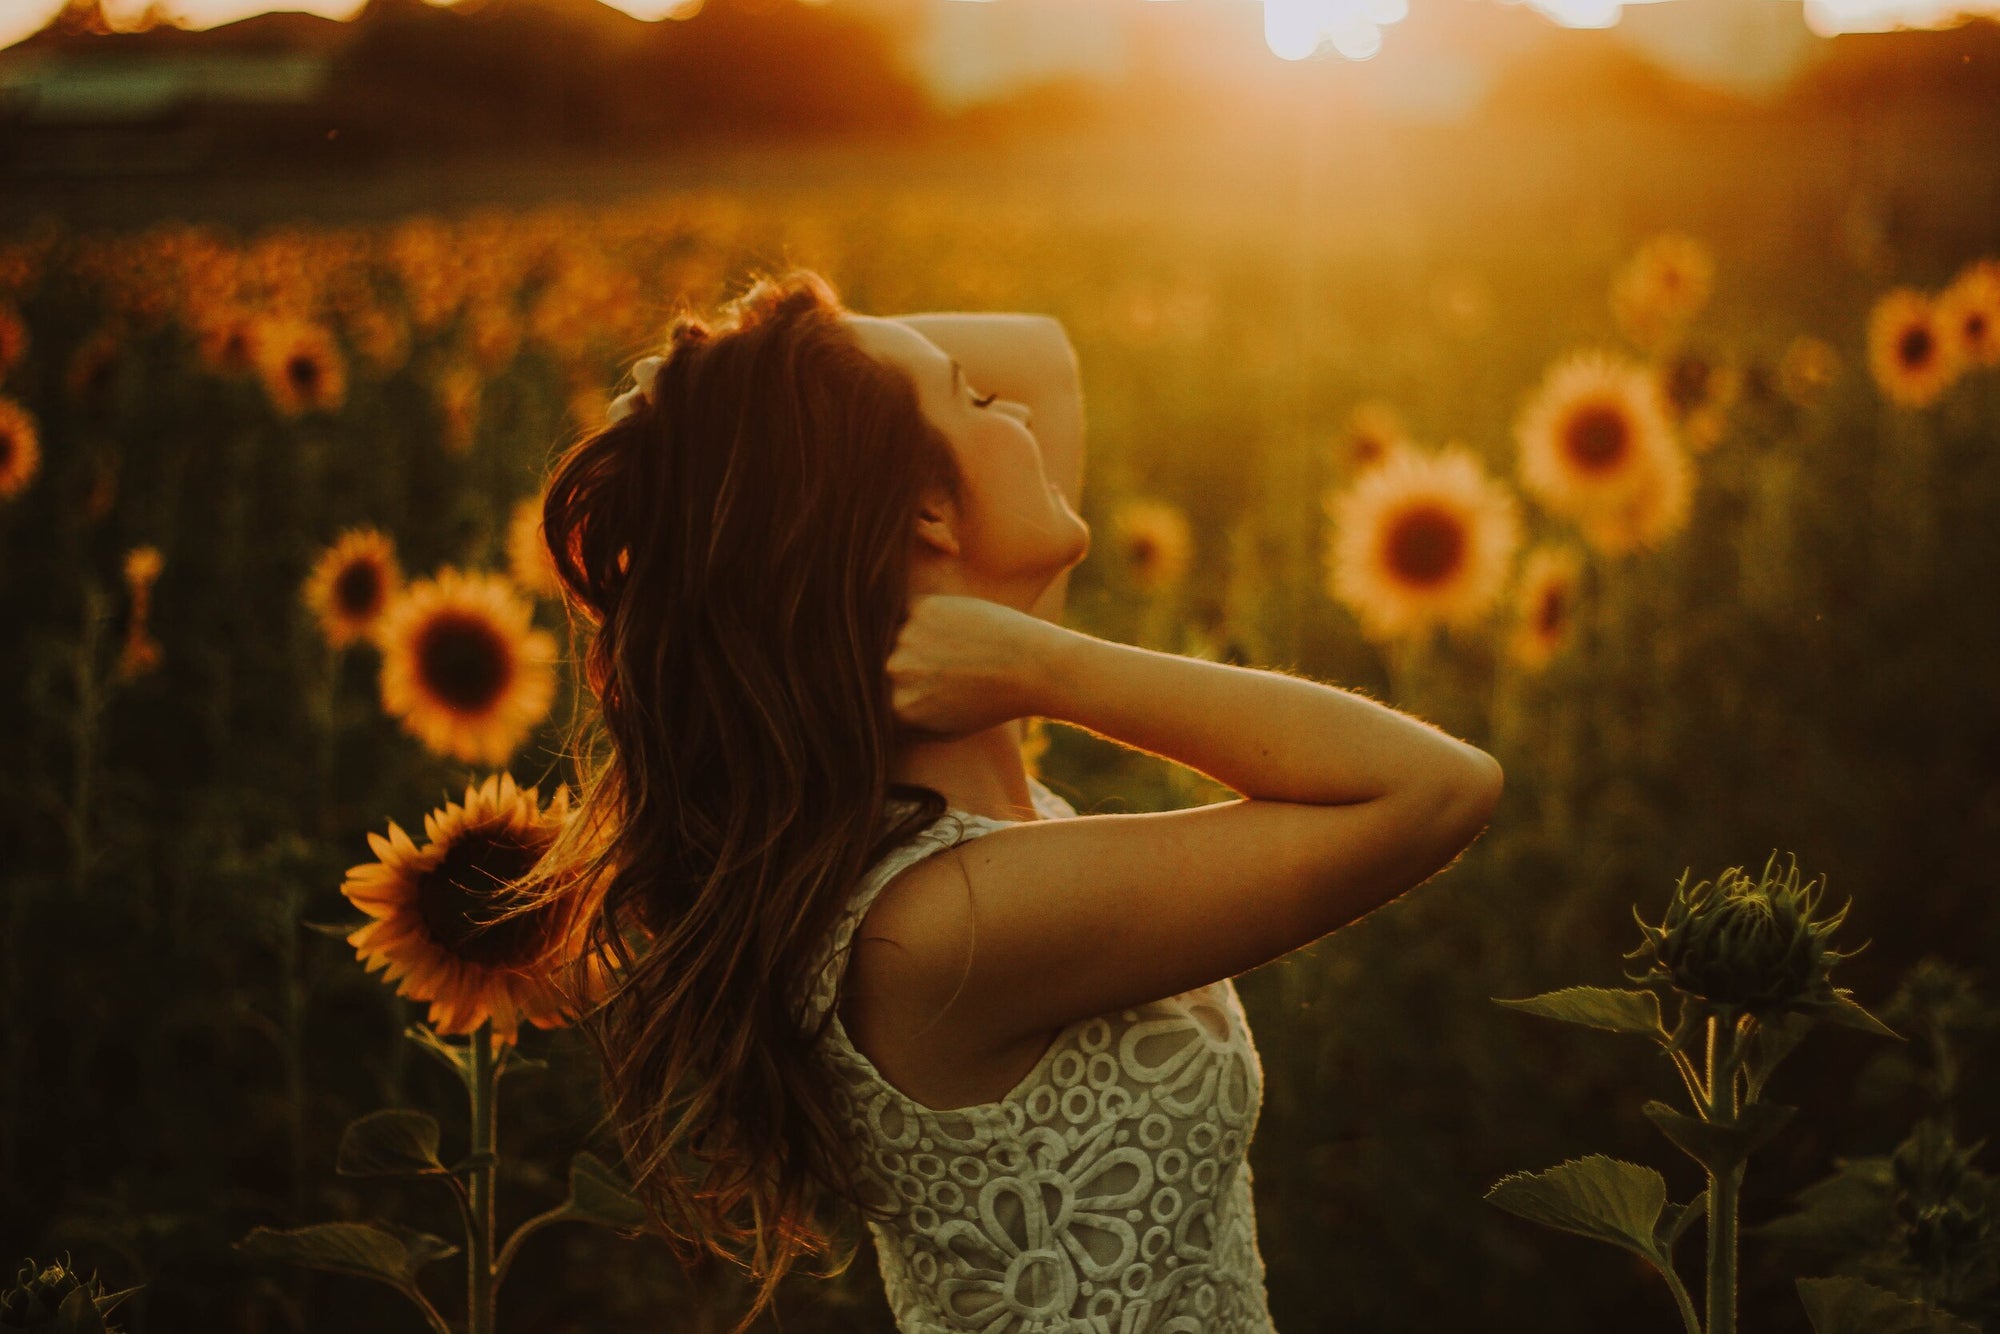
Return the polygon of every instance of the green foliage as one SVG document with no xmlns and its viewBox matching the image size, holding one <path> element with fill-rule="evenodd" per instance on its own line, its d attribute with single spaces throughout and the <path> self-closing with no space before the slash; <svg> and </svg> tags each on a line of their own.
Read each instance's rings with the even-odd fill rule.
<svg viewBox="0 0 2000 1334">
<path fill-rule="evenodd" d="M 638 204 L 631 157 L 334 191 L 301 179 L 105 192 L 52 229 L 67 250 L 93 219 L 190 209 L 224 246 L 264 247 L 336 216 L 366 240 L 450 190 L 495 206 L 461 248 L 488 257 L 536 204 L 576 201 L 546 267 L 632 274 L 645 309 L 712 298 L 753 259 L 788 253 L 827 269 L 859 310 L 1034 309 L 1058 315 L 1076 340 L 1090 398 L 1086 514 L 1099 534 L 1120 499 L 1144 491 L 1185 507 L 1198 549 L 1186 586 L 1149 604 L 1121 593 L 1105 542 L 1072 578 L 1071 619 L 1095 634 L 1290 668 L 1369 692 L 1496 753 L 1508 792 L 1492 826 L 1450 871 L 1346 931 L 1239 979 L 1268 1080 L 1252 1157 L 1278 1328 L 1597 1330 L 1636 1280 L 1626 1265 L 1585 1265 L 1466 1190 L 1518 1165 L 1563 1162 L 1587 1147 L 1677 1170 L 1637 1105 L 1676 1086 L 1649 1046 L 1506 1015 L 1488 996 L 1526 996 L 1629 944 L 1627 904 L 1654 905 L 1660 867 L 1728 865 L 1744 848 L 1796 846 L 1857 892 L 1850 921 L 1884 968 L 1950 940 L 1970 959 L 1991 958 L 2000 914 L 1991 890 L 2000 626 L 1978 591 L 2000 585 L 2000 376 L 1969 377 L 1926 414 L 1888 411 L 1861 368 L 1867 303 L 1890 281 L 1932 282 L 1973 252 L 1999 157 L 1958 129 L 1872 122 L 1852 171 L 1784 173 L 1780 164 L 1848 162 L 1848 128 L 1769 124 L 1739 138 L 1663 131 L 1642 149 L 1596 128 L 1479 135 L 1286 136 L 1167 170 L 1124 143 L 1058 168 L 1029 153 L 980 185 L 957 147 L 887 170 L 879 150 L 828 149 L 809 178 L 784 153 L 676 168 L 671 192 Z M 35 343 L 3 387 L 43 423 L 44 475 L 0 513 L 5 860 L 0 1000 L 9 1080 L 0 1081 L 0 1234 L 127 1257 L 191 1327 L 354 1325 L 365 1284 L 317 1281 L 308 1325 L 272 1275 L 235 1263 L 227 1245 L 253 1225 L 358 1217 L 392 1191 L 421 1228 L 451 1234 L 449 1188 L 403 1188 L 330 1171 L 342 1127 L 380 1106 L 443 1108 L 461 1078 L 400 1036 L 420 1011 L 354 970 L 349 946 L 296 925 L 348 916 L 332 885 L 385 812 L 421 810 L 465 780 L 383 724 L 369 652 L 330 657 L 295 602 L 312 553 L 346 522 L 382 523 L 416 570 L 496 563 L 502 517 L 565 434 L 572 370 L 597 402 L 629 362 L 635 330 L 596 340 L 573 367 L 534 344 L 487 379 L 474 450 L 444 452 L 433 375 L 463 352 L 461 325 L 416 330 L 409 363 L 382 373 L 355 362 L 341 412 L 281 422 L 256 384 L 206 372 L 185 332 L 132 313 L 95 395 L 71 396 L 65 372 L 113 310 L 58 250 L 42 283 L 18 294 Z M 1509 666 L 1485 638 L 1449 636 L 1410 656 L 1369 646 L 1319 585 L 1320 491 L 1347 478 L 1330 448 L 1356 401 L 1388 398 L 1424 444 L 1460 437 L 1504 475 L 1519 396 L 1559 350 L 1616 341 L 1604 281 L 1647 230 L 1665 224 L 1708 235 L 1718 254 L 1716 306 L 1689 331 L 1689 347 L 1744 372 L 1745 393 L 1701 467 L 1688 534 L 1659 550 L 1589 563 L 1572 644 L 1541 673 Z M 669 1309 L 712 1324 L 731 1292 L 693 1293 L 677 1270 L 582 1234 L 519 1251 L 507 1301 L 522 1327 L 644 1327 Z M 503 1197 L 530 1212 L 565 1200 L 568 1154 L 599 1117 L 591 1052 L 559 1032 L 535 1048 L 554 1073 L 507 1107 Z M 1057 726 L 1044 772 L 1084 810 L 1147 810 L 1227 797 L 1195 775 Z M 118 684 L 119 554 L 145 540 L 167 555 L 154 606 L 161 670 Z M 798 1283 L 780 1302 L 800 1334 L 862 1334 L 886 1327 L 878 1282 L 864 1263 L 838 1283 Z M 1779 358 L 1794 333 L 1824 336 L 1844 369 L 1814 401 L 1777 392 Z M 1785 1066 L 1784 1102 L 1853 1112 L 1842 1049 Z M 1498 319 L 1483 332 L 1455 332 L 1435 294 L 1482 292 Z M 1760 1024 L 1745 1042 L 1745 1083 L 1776 1070 L 1789 1026 Z M 1763 1329 L 1799 1323 L 1790 1282 L 1744 1289 Z M 1991 1106 L 1999 1063 L 1963 1059 L 1954 1075 L 1972 1107 Z M 1872 1062 L 1886 1090 L 1927 1039 L 1883 1009 L 1912 1040 Z M 101 519 L 83 508 L 99 473 L 116 477 Z M 1569 526 L 1531 510 L 1533 537 L 1571 538 Z M 371 292 L 400 313 L 394 278 L 370 270 Z M 89 950 L 41 949 L 84 923 Z M 0 208 L 32 208 L 28 182 Z"/>
<path fill-rule="evenodd" d="M 30 1258 L 24 1260 L 12 1286 L 0 1291 L 0 1330 L 38 1331 L 42 1334 L 119 1334 L 116 1329 L 104 1317 L 138 1287 L 107 1293 L 94 1272 L 88 1279 L 76 1273 L 67 1254 L 61 1259 L 42 1265 Z"/>
<path fill-rule="evenodd" d="M 1658 1037 L 1663 1035 L 1658 998 L 1653 992 L 1627 989 L 1612 989 L 1580 986 L 1560 990 L 1535 997 L 1511 999 L 1495 998 L 1498 1003 L 1525 1012 L 1610 1031 Z"/>
<path fill-rule="evenodd" d="M 1834 1172 L 1796 1193 L 1792 1211 L 1750 1229 L 1756 1236 L 1835 1267 L 1837 1272 L 1957 1315 L 1986 1321 L 2000 1314 L 2000 1182 L 1973 1162 L 1984 1142 L 1960 1146 L 1951 1129 L 1951 1097 L 1963 1059 L 1963 1037 L 1991 1027 L 1991 1012 L 1970 974 L 1931 957 L 1914 965 L 1883 1010 L 1916 1031 L 1915 1051 L 1925 1067 L 1910 1077 L 1932 1106 L 1890 1154 L 1836 1158 Z"/>
<path fill-rule="evenodd" d="M 1595 1154 L 1536 1173 L 1518 1173 L 1499 1179 L 1484 1197 L 1497 1206 L 1536 1222 L 1623 1247 L 1644 1258 L 1664 1275 L 1671 1275 L 1671 1247 L 1702 1207 L 1702 1196 L 1687 1205 L 1668 1205 L 1665 1181 L 1657 1171 Z"/>
<path fill-rule="evenodd" d="M 290 1263 L 381 1281 L 416 1300 L 424 1300 L 415 1280 L 422 1267 L 459 1253 L 459 1248 L 447 1240 L 385 1220 L 377 1223 L 331 1222 L 284 1230 L 256 1227 L 236 1245 L 252 1258 Z"/>
<path fill-rule="evenodd" d="M 1795 856 L 1781 873 L 1772 873 L 1778 854 L 1774 851 L 1756 880 L 1734 865 L 1713 881 L 1705 879 L 1690 885 L 1684 872 L 1658 925 L 1649 924 L 1633 910 L 1645 939 L 1626 957 L 1641 962 L 1641 971 L 1627 974 L 1634 980 L 1673 989 L 1706 1003 L 1705 1008 L 1730 1023 L 1741 1013 L 1766 1021 L 1783 1014 L 1841 1008 L 1846 997 L 1827 981 L 1832 966 L 1845 955 L 1825 943 L 1846 917 L 1851 904 L 1824 918 L 1813 915 L 1821 893 L 1818 879 L 1801 884 Z"/>
<path fill-rule="evenodd" d="M 1922 1302 L 1901 1298 L 1855 1278 L 1800 1278 L 1796 1283 L 1816 1334 L 1977 1334 L 1977 1327 L 1935 1309 Z"/>
</svg>

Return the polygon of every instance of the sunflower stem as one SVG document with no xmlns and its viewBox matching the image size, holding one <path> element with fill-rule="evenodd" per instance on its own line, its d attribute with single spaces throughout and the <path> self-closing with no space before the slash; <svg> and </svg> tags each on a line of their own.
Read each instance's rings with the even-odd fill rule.
<svg viewBox="0 0 2000 1334">
<path fill-rule="evenodd" d="M 1707 1216 L 1707 1334 L 1736 1334 L 1736 1258 L 1738 1189 L 1744 1165 L 1737 1163 L 1718 1173 L 1710 1168 Z M 1733 1124 L 1737 1116 L 1733 1071 L 1718 1068 L 1718 1019 L 1712 1015 L 1707 1020 L 1708 1119 L 1720 1124 Z"/>
<path fill-rule="evenodd" d="M 563 1218 L 566 1213 L 566 1205 L 558 1205 L 528 1219 L 518 1226 L 503 1245 L 495 1262 L 493 1282 L 496 1293 L 516 1253 L 527 1237 L 547 1225 Z"/>
<path fill-rule="evenodd" d="M 492 1263 L 492 1241 L 494 1232 L 495 1118 L 497 1072 L 492 1039 L 492 1022 L 490 1018 L 482 1022 L 471 1038 L 472 1069 L 470 1153 L 481 1160 L 471 1171 L 471 1216 L 468 1240 L 468 1334 L 494 1334 L 494 1269 Z"/>
</svg>

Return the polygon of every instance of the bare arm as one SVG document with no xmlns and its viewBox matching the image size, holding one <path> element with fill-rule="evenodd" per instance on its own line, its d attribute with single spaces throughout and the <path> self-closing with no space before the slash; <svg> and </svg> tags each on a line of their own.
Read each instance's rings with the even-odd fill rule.
<svg viewBox="0 0 2000 1334">
<path fill-rule="evenodd" d="M 922 860 L 899 874 L 876 900 L 857 944 L 864 1036 L 893 1068 L 948 1067 L 967 1051 L 1014 1059 L 1069 1022 L 1186 991 L 1258 967 L 1367 914 L 1450 865 L 1488 823 L 1501 797 L 1503 776 L 1497 760 L 1425 722 L 1350 691 L 1284 673 L 1206 661 L 1103 640 L 1008 611 L 1021 640 L 993 660 L 1030 664 L 1018 705 L 1202 771 L 1246 797 L 1182 810 L 1016 822 Z"/>
<path fill-rule="evenodd" d="M 1326 806 L 1368 802 L 1391 796 L 1456 797 L 1467 807 L 1489 812 L 1501 789 L 1502 769 L 1493 757 L 1421 720 L 1359 694 L 1278 671 L 1211 662 L 1109 641 L 1058 626 L 1037 627 L 1039 676 L 1028 693 L 1041 713 L 1192 767 L 1252 799 Z"/>
</svg>

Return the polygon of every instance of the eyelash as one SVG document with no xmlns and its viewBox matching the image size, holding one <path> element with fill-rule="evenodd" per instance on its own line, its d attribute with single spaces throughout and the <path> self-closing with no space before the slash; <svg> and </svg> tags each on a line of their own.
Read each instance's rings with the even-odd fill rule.
<svg viewBox="0 0 2000 1334">
<path fill-rule="evenodd" d="M 974 401 L 975 406 L 982 407 L 988 406 L 999 398 L 996 392 L 982 396 L 975 396 Z"/>
</svg>

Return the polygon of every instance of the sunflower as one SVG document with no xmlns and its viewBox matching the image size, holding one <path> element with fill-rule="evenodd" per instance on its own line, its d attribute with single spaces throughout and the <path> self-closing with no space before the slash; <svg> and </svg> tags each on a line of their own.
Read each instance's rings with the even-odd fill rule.
<svg viewBox="0 0 2000 1334">
<path fill-rule="evenodd" d="M 1626 497 L 1579 520 L 1584 535 L 1596 549 L 1607 555 L 1621 555 L 1638 549 L 1653 548 L 1685 527 L 1690 512 L 1693 484 L 1693 468 L 1686 455 L 1677 447 L 1644 457 L 1639 473 L 1639 483 Z"/>
<path fill-rule="evenodd" d="M 346 368 L 332 335 L 319 323 L 296 317 L 276 316 L 259 321 L 254 339 L 254 357 L 272 403 L 286 417 L 296 417 L 307 412 L 336 410 L 345 398 Z"/>
<path fill-rule="evenodd" d="M 1582 565 L 1581 553 L 1569 545 L 1542 544 L 1531 550 L 1524 559 L 1515 590 L 1515 626 L 1508 650 L 1514 661 L 1530 669 L 1540 669 L 1568 644 L 1572 636 Z"/>
<path fill-rule="evenodd" d="M 13 498 L 27 488 L 39 471 L 41 455 L 35 418 L 14 400 L 0 397 L 0 498 Z"/>
<path fill-rule="evenodd" d="M 447 367 L 439 373 L 436 384 L 438 400 L 443 419 L 443 442 L 448 452 L 461 456 L 471 451 L 478 423 L 483 384 L 479 370 L 472 365 L 458 364 Z"/>
<path fill-rule="evenodd" d="M 1992 367 L 2000 364 L 2000 261 L 1985 258 L 1965 267 L 1938 300 L 1938 323 L 1957 340 L 1959 360 L 1966 366 Z"/>
<path fill-rule="evenodd" d="M 1961 369 L 1958 338 L 1940 322 L 1937 304 L 1930 296 L 1914 288 L 1897 287 L 1882 295 L 1871 312 L 1868 325 L 1868 353 L 1871 372 L 1884 393 L 1898 405 L 1917 409 L 1929 405 L 1953 382 Z"/>
<path fill-rule="evenodd" d="M 1671 466 L 1668 459 L 1681 453 L 1658 378 L 1644 365 L 1604 352 L 1582 351 L 1556 363 L 1517 419 L 1515 432 L 1520 452 L 1519 470 L 1523 486 L 1553 512 L 1581 521 L 1620 509 L 1639 491 Z"/>
<path fill-rule="evenodd" d="M 533 607 L 501 576 L 443 568 L 435 578 L 416 581 L 389 607 L 376 634 L 383 651 L 380 684 L 383 705 L 406 729 L 437 753 L 471 762 L 505 763 L 531 728 L 545 717 L 554 696 L 556 643 L 547 632 L 531 627 Z"/>
<path fill-rule="evenodd" d="M 1611 290 L 1611 308 L 1621 330 L 1639 346 L 1649 347 L 1676 331 L 1706 305 L 1713 287 L 1714 261 L 1708 249 L 1696 239 L 1679 233 L 1664 233 L 1646 242 L 1614 279 Z"/>
<path fill-rule="evenodd" d="M 1338 444 L 1337 468 L 1349 476 L 1380 463 L 1395 447 L 1414 444 L 1401 417 L 1392 406 L 1382 400 L 1369 400 L 1356 406 L 1350 413 Z"/>
<path fill-rule="evenodd" d="M 402 578 L 392 539 L 375 529 L 366 527 L 346 530 L 320 554 L 306 580 L 302 597 L 316 616 L 330 645 L 338 649 L 361 639 L 372 638 L 401 588 Z"/>
<path fill-rule="evenodd" d="M 392 374 L 407 363 L 410 352 L 410 334 L 407 322 L 398 314 L 371 302 L 353 308 L 345 317 L 345 327 L 349 340 L 359 355 L 380 375 Z"/>
<path fill-rule="evenodd" d="M 1041 760 L 1049 749 L 1051 737 L 1045 721 L 1042 717 L 1030 717 L 1023 720 L 1021 732 L 1021 752 L 1029 773 L 1039 775 Z"/>
<path fill-rule="evenodd" d="M 4 379 L 23 359 L 29 343 L 29 335 L 25 324 L 19 314 L 11 305 L 0 303 L 0 381 Z"/>
<path fill-rule="evenodd" d="M 466 306 L 462 334 L 464 343 L 474 362 L 487 373 L 498 372 L 514 359 L 521 342 L 520 326 L 510 302 L 480 297 Z"/>
<path fill-rule="evenodd" d="M 540 597 L 555 598 L 560 591 L 554 564 L 543 536 L 542 521 L 544 498 L 538 495 L 524 498 L 514 506 L 507 533 L 506 544 L 510 576 L 523 590 Z"/>
<path fill-rule="evenodd" d="M 101 399 L 113 388 L 122 362 L 120 356 L 126 342 L 126 329 L 115 318 L 100 326 L 77 346 L 67 363 L 65 384 L 72 398 L 87 402 Z"/>
<path fill-rule="evenodd" d="M 1454 444 L 1435 454 L 1400 447 L 1341 493 L 1329 493 L 1323 503 L 1333 527 L 1327 555 L 1328 591 L 1353 610 L 1370 639 L 1394 639 L 1441 624 L 1467 627 L 1488 612 L 1502 592 L 1520 535 L 1519 507 L 1510 491 L 1487 476 L 1479 461 L 1465 448 Z"/>
<path fill-rule="evenodd" d="M 121 678 L 129 680 L 155 668 L 161 659 L 161 646 L 151 634 L 148 625 L 151 589 L 162 568 L 163 558 L 156 546 L 142 545 L 129 550 L 123 562 L 123 572 L 130 596 L 130 611 L 118 669 Z"/>
<path fill-rule="evenodd" d="M 1814 335 L 1800 333 L 1791 340 L 1781 358 L 1778 371 L 1780 388 L 1787 398 L 1800 407 L 1809 405 L 1840 376 L 1843 360 L 1831 343 Z"/>
<path fill-rule="evenodd" d="M 598 377 L 592 371 L 579 367 L 572 370 L 569 376 L 568 412 L 572 420 L 585 432 L 595 432 L 608 423 L 608 407 L 613 395 L 603 387 Z"/>
<path fill-rule="evenodd" d="M 382 971 L 383 982 L 396 982 L 398 995 L 431 1003 L 427 1021 L 441 1034 L 471 1034 L 490 1018 L 495 1039 L 503 1044 L 517 1043 L 521 1020 L 545 1029 L 560 1027 L 572 1017 L 552 975 L 577 955 L 580 916 L 557 903 L 491 923 L 506 901 L 501 891 L 531 871 L 551 846 L 569 814 L 569 788 L 559 786 L 545 809 L 535 787 L 520 788 L 503 772 L 467 788 L 463 804 L 451 802 L 425 816 L 426 841 L 421 847 L 392 820 L 387 837 L 371 831 L 367 839 L 379 860 L 349 868 L 340 892 L 372 919 L 346 937 L 368 972 Z"/>
<path fill-rule="evenodd" d="M 195 329 L 199 356 L 204 366 L 216 374 L 232 376 L 247 373 L 256 368 L 255 343 L 258 316 L 254 311 L 241 305 L 230 304 L 203 310 L 197 317 Z"/>
<path fill-rule="evenodd" d="M 1182 580 L 1191 560 L 1192 542 L 1188 520 L 1178 508 L 1165 501 L 1137 497 L 1126 500 L 1113 517 L 1114 543 L 1127 571 L 1141 588 L 1156 593 Z"/>
<path fill-rule="evenodd" d="M 1686 350 L 1672 357 L 1659 367 L 1661 396 L 1680 431 L 1682 441 L 1692 452 L 1705 453 L 1721 438 L 1727 414 L 1741 393 L 1743 376 L 1736 368 Z"/>
</svg>

